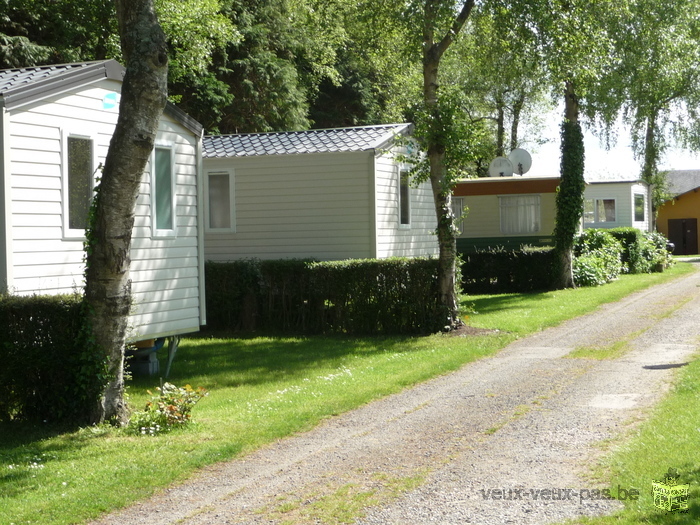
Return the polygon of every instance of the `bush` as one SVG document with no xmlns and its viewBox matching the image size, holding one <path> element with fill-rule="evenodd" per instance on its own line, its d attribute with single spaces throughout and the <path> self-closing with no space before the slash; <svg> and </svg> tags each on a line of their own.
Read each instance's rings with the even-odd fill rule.
<svg viewBox="0 0 700 525">
<path fill-rule="evenodd" d="M 216 330 L 277 330 L 308 333 L 432 333 L 444 327 L 446 316 L 443 308 L 438 301 L 437 260 L 430 258 L 392 258 L 379 260 L 354 260 L 327 262 L 300 260 L 278 260 L 272 261 L 244 260 L 227 263 L 207 262 L 205 267 L 207 295 L 208 328 Z"/>
<path fill-rule="evenodd" d="M 27 297 L 7 295 L 0 295 L 0 379 L 0 421 L 15 421 L 86 422 L 101 394 L 106 372 L 106 359 L 95 350 L 90 338 L 84 328 L 84 311 L 81 298 L 76 296 L 35 296 Z"/>
<path fill-rule="evenodd" d="M 171 430 L 173 427 L 182 426 L 191 421 L 191 410 L 198 401 L 209 394 L 202 386 L 194 390 L 189 384 L 182 388 L 166 382 L 162 387 L 157 387 L 159 394 L 155 395 L 148 391 L 152 398 L 147 403 L 143 411 L 133 413 L 129 423 L 129 429 L 136 434 L 147 435 L 154 435 Z"/>
<path fill-rule="evenodd" d="M 521 250 L 508 250 L 501 248 L 495 248 L 462 255 L 464 262 L 462 266 L 462 280 L 464 291 L 471 293 L 518 293 L 549 289 L 551 285 L 554 260 L 554 254 L 552 248 L 531 248 L 525 247 Z"/>
<path fill-rule="evenodd" d="M 645 232 L 635 228 L 626 227 L 606 230 L 622 244 L 623 250 L 622 258 L 623 268 L 623 273 L 650 273 L 656 271 L 661 271 L 670 264 L 672 259 L 666 248 L 667 239 L 662 234 Z"/>
<path fill-rule="evenodd" d="M 573 273 L 576 286 L 595 286 L 607 283 L 617 278 L 622 271 L 622 244 L 604 229 L 588 229 L 578 237 L 574 245 Z"/>
</svg>

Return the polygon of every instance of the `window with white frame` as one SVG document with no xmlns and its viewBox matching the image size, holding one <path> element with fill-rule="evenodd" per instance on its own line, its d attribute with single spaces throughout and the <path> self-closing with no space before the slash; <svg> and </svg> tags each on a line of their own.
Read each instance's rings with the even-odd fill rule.
<svg viewBox="0 0 700 525">
<path fill-rule="evenodd" d="M 500 225 L 501 233 L 506 234 L 523 234 L 536 233 L 540 231 L 540 219 L 541 215 L 540 206 L 540 195 L 517 195 L 515 196 L 505 196 L 499 197 L 500 219 Z"/>
<path fill-rule="evenodd" d="M 151 176 L 151 186 L 153 237 L 172 237 L 176 235 L 175 175 L 173 169 L 174 165 L 173 158 L 173 149 L 169 146 L 156 146 L 152 157 Z"/>
<path fill-rule="evenodd" d="M 464 213 L 464 197 L 454 197 L 453 195 L 451 202 L 452 207 L 452 211 L 454 218 L 454 222 L 456 230 L 456 235 L 461 235 L 463 231 L 464 221 L 463 215 Z"/>
<path fill-rule="evenodd" d="M 645 211 L 646 209 L 645 202 L 645 198 L 644 194 L 634 194 L 634 222 L 641 222 L 645 221 L 646 215 Z"/>
<path fill-rule="evenodd" d="M 208 172 L 206 180 L 207 186 L 207 204 L 208 208 L 207 219 L 207 228 L 212 231 L 231 232 L 235 231 L 234 188 L 234 180 L 231 172 L 227 171 L 215 171 Z"/>
<path fill-rule="evenodd" d="M 598 223 L 615 222 L 616 220 L 616 203 L 615 199 L 586 199 L 584 202 L 584 210 L 583 217 L 586 224 Z"/>
<path fill-rule="evenodd" d="M 89 136 L 67 133 L 64 137 L 64 166 L 63 189 L 64 194 L 63 205 L 63 214 L 64 236 L 68 238 L 80 238 L 84 237 L 87 226 L 90 206 L 93 194 L 94 178 L 94 140 Z"/>
<path fill-rule="evenodd" d="M 410 197 L 410 171 L 407 169 L 401 169 L 399 172 L 399 196 L 398 200 L 399 204 L 399 225 L 404 228 L 409 227 L 411 222 L 410 219 L 411 212 Z"/>
</svg>

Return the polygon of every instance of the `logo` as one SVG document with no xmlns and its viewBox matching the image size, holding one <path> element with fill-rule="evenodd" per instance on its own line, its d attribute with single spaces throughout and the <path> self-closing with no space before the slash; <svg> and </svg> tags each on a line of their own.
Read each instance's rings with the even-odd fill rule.
<svg viewBox="0 0 700 525">
<path fill-rule="evenodd" d="M 652 491 L 654 506 L 668 512 L 688 512 L 689 484 L 682 484 L 678 483 L 680 476 L 676 468 L 670 468 L 662 480 L 653 480 L 652 485 Z"/>
</svg>

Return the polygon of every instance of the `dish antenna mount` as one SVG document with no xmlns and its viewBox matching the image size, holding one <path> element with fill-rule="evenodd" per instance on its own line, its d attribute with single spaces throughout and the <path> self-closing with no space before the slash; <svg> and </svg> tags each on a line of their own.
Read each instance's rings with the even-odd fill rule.
<svg viewBox="0 0 700 525">
<path fill-rule="evenodd" d="M 528 172 L 531 167 L 532 163 L 532 159 L 530 154 L 525 150 L 520 148 L 516 148 L 509 153 L 508 158 L 512 164 L 513 168 L 513 172 L 522 176 L 523 175 Z"/>
<path fill-rule="evenodd" d="M 508 158 L 504 157 L 497 157 L 493 160 L 492 160 L 489 166 L 489 177 L 509 177 L 513 175 L 514 171 L 513 163 Z"/>
</svg>

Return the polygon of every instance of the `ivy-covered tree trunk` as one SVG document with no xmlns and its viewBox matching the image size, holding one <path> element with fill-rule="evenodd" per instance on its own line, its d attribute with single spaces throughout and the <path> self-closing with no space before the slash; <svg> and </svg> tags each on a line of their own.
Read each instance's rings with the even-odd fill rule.
<svg viewBox="0 0 700 525">
<path fill-rule="evenodd" d="M 584 150 L 583 135 L 578 118 L 578 103 L 573 83 L 569 81 L 566 86 L 565 118 L 561 130 L 561 182 L 556 197 L 556 223 L 554 232 L 556 259 L 559 267 L 554 276 L 553 288 L 558 289 L 574 287 L 573 270 L 573 246 L 575 237 L 580 230 L 583 210 L 585 185 L 584 174 Z"/>
<path fill-rule="evenodd" d="M 99 191 L 93 209 L 87 244 L 87 261 L 85 294 L 89 312 L 89 322 L 96 345 L 108 357 L 108 382 L 101 400 L 91 417 L 95 423 L 108 420 L 120 425 L 128 423 L 128 408 L 124 400 L 124 351 L 127 325 L 131 302 L 131 284 L 129 276 L 131 238 L 134 221 L 134 209 L 145 167 L 154 146 L 158 123 L 166 103 L 167 91 L 167 56 L 166 41 L 156 17 L 152 0 L 116 0 L 122 50 L 126 63 L 126 72 L 123 82 L 118 120 L 106 159 Z"/>
</svg>

